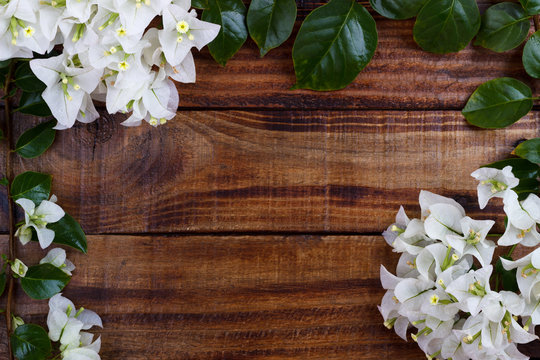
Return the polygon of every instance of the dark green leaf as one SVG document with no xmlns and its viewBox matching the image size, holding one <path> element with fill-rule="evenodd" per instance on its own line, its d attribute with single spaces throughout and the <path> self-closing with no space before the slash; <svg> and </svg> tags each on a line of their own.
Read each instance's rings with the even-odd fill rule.
<svg viewBox="0 0 540 360">
<path fill-rule="evenodd" d="M 0 185 L 7 186 L 9 183 L 7 178 L 5 177 L 4 177 L 0 179 Z"/>
<path fill-rule="evenodd" d="M 240 48 L 247 39 L 248 33 L 245 22 L 246 12 L 246 8 L 241 0 L 208 0 L 208 7 L 202 12 L 202 20 L 220 25 L 221 29 L 217 36 L 208 46 L 211 55 L 220 65 L 225 66 L 227 62 Z"/>
<path fill-rule="evenodd" d="M 26 198 L 32 200 L 38 206 L 41 202 L 41 201 L 49 199 L 52 179 L 52 176 L 40 173 L 28 171 L 17 176 L 13 181 L 11 188 L 11 195 L 15 201 L 20 198 Z"/>
<path fill-rule="evenodd" d="M 482 17 L 482 25 L 475 42 L 475 45 L 479 45 L 497 52 L 504 52 L 519 46 L 526 38 L 528 34 L 530 26 L 530 22 L 523 8 L 519 5 L 515 3 L 504 2 L 492 6 L 486 10 Z"/>
<path fill-rule="evenodd" d="M 208 0 L 192 0 L 191 5 L 193 7 L 197 9 L 204 9 L 208 8 Z"/>
<path fill-rule="evenodd" d="M 253 0 L 250 5 L 247 15 L 247 24 L 251 37 L 259 47 L 261 56 L 263 56 L 270 50 L 282 44 L 291 34 L 296 18 L 297 10 L 295 0 Z"/>
<path fill-rule="evenodd" d="M 62 219 L 55 223 L 51 223 L 46 226 L 55 232 L 55 237 L 52 243 L 67 245 L 76 249 L 84 253 L 88 252 L 87 251 L 87 242 L 86 237 L 79 223 L 72 217 L 66 213 Z"/>
<path fill-rule="evenodd" d="M 55 124 L 55 121 L 49 121 L 40 124 L 22 134 L 17 141 L 14 151 L 24 158 L 33 158 L 39 156 L 51 146 L 54 140 L 56 131 L 53 128 Z"/>
<path fill-rule="evenodd" d="M 507 291 L 519 292 L 519 288 L 517 282 L 516 273 L 517 275 L 517 269 L 507 270 L 503 267 L 501 259 L 499 259 L 496 264 L 495 269 L 496 273 L 500 274 L 502 278 L 503 289 Z M 512 260 L 512 258 L 508 256 L 500 256 L 507 260 Z"/>
<path fill-rule="evenodd" d="M 33 299 L 48 299 L 62 291 L 62 290 L 70 280 L 70 276 L 69 276 L 61 270 L 53 265 L 48 263 L 41 264 L 29 267 L 25 277 L 21 278 L 21 285 L 26 294 Z"/>
<path fill-rule="evenodd" d="M 18 327 L 11 336 L 11 348 L 12 346 L 14 356 L 19 360 L 42 360 L 46 359 L 51 355 L 52 347 L 47 332 L 40 326 L 32 324 L 25 324 Z"/>
<path fill-rule="evenodd" d="M 27 93 L 29 92 L 22 92 L 18 108 L 14 110 L 25 114 L 33 115 L 41 117 L 46 117 L 51 115 L 51 111 L 46 103 L 43 99 L 41 93 L 37 92 Z"/>
<path fill-rule="evenodd" d="M 540 78 L 540 31 L 536 31 L 527 42 L 524 48 L 522 58 L 524 67 L 527 73 L 532 77 L 536 78 Z"/>
<path fill-rule="evenodd" d="M 533 163 L 540 164 L 540 138 L 534 138 L 521 143 L 516 148 L 513 153 L 518 156 L 522 158 L 526 159 Z"/>
<path fill-rule="evenodd" d="M 520 2 L 526 11 L 528 15 L 533 15 L 540 14 L 540 0 L 520 0 Z"/>
<path fill-rule="evenodd" d="M 300 29 L 293 47 L 293 58 L 297 82 L 294 88 L 301 88 L 324 91 L 342 89 L 353 81 L 361 70 L 370 62 L 377 47 L 378 37 L 375 22 L 372 17 L 365 8 L 353 0 L 332 0 L 327 4 L 316 9 L 307 16 Z"/>
<path fill-rule="evenodd" d="M 540 190 L 540 183 L 537 181 L 540 176 L 540 166 L 522 158 L 512 158 L 481 166 L 491 168 L 502 169 L 507 166 L 512 166 L 512 172 L 519 180 L 519 185 L 513 189 L 519 196 L 520 200 L 524 199 L 531 193 L 538 193 Z"/>
<path fill-rule="evenodd" d="M 3 69 L 9 67 L 10 64 L 12 60 L 11 59 L 7 59 L 7 60 L 0 61 L 0 69 Z"/>
<path fill-rule="evenodd" d="M 426 51 L 437 53 L 446 53 L 457 52 L 465 48 L 478 32 L 481 22 L 480 14 L 476 0 L 429 0 L 419 12 L 413 31 L 414 38 L 418 45 Z"/>
<path fill-rule="evenodd" d="M 7 276 L 5 271 L 2 271 L 2 273 L 0 273 L 0 296 L 2 295 L 5 289 L 7 280 Z"/>
<path fill-rule="evenodd" d="M 462 112 L 469 123 L 482 128 L 500 128 L 508 126 L 517 121 L 528 113 L 532 109 L 533 103 L 531 89 L 525 84 L 515 79 L 509 78 L 499 78 L 487 82 L 481 85 L 471 96 Z"/>
<path fill-rule="evenodd" d="M 370 0 L 370 3 L 373 9 L 383 16 L 392 19 L 406 19 L 411 18 L 417 15 L 426 1 L 427 0 Z"/>
<path fill-rule="evenodd" d="M 24 91 L 29 92 L 41 92 L 46 89 L 46 85 L 37 78 L 32 71 L 30 67 L 29 62 L 21 62 L 17 68 L 14 75 L 14 81 L 16 86 Z"/>
</svg>

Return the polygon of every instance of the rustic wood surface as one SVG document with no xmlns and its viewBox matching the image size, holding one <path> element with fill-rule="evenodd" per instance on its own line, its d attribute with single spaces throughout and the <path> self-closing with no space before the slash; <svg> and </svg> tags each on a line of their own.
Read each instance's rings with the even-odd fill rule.
<svg viewBox="0 0 540 360">
<path fill-rule="evenodd" d="M 376 16 L 380 42 L 372 63 L 343 91 L 328 93 L 289 89 L 295 82 L 291 57 L 292 39 L 262 59 L 251 39 L 224 69 L 215 64 L 206 50 L 196 55 L 198 83 L 178 86 L 181 102 L 177 117 L 162 127 L 123 128 L 119 123 L 123 117 L 104 115 L 98 122 L 58 133 L 54 146 L 39 159 L 26 160 L 13 156 L 16 174 L 30 169 L 54 174 L 53 190 L 62 206 L 80 222 L 89 237 L 89 256 L 68 252 L 78 268 L 65 294 L 78 304 L 97 311 L 104 319 L 102 359 L 341 359 L 425 359 L 414 343 L 406 343 L 384 327 L 376 308 L 383 294 L 378 281 L 380 263 L 393 267 L 398 259 L 378 234 L 390 223 L 402 203 L 411 216 L 418 216 L 417 196 L 421 188 L 456 198 L 474 218 L 497 218 L 501 224 L 501 203 L 493 202 L 482 212 L 477 207 L 474 180 L 468 175 L 480 165 L 505 158 L 520 140 L 540 135 L 539 111 L 505 130 L 485 131 L 468 126 L 459 111 L 472 91 L 484 81 L 501 76 L 512 76 L 527 82 L 538 95 L 539 83 L 527 77 L 521 64 L 521 48 L 500 55 L 471 45 L 460 54 L 436 55 L 421 52 L 412 39 L 413 21 L 393 21 Z M 28 321 L 44 324 L 48 304 L 28 299 L 18 290 L 16 311 Z M 30 264 L 44 255 L 35 243 L 18 249 L 18 255 Z M 17 115 L 14 126 L 16 137 L 41 119 Z M 5 192 L 0 188 L 0 233 L 7 233 Z M 0 359 L 7 358 L 5 328 L 0 324 Z M 299 15 L 303 17 L 321 2 L 301 1 Z M 0 236 L 0 251 L 6 252 L 6 235 Z M 480 0 L 481 9 L 497 1 Z"/>
</svg>

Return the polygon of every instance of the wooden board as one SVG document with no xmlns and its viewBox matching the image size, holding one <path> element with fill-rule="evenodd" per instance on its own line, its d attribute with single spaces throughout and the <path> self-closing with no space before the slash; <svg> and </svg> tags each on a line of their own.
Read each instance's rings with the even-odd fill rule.
<svg viewBox="0 0 540 360">
<path fill-rule="evenodd" d="M 494 201 L 485 211 L 479 212 L 476 197 L 476 183 L 469 174 L 483 164 L 506 157 L 520 140 L 537 136 L 539 131 L 538 112 L 504 130 L 484 131 L 469 127 L 459 112 L 447 111 L 429 112 L 367 111 L 208 111 L 204 112 L 184 111 L 166 126 L 155 129 L 148 126 L 124 128 L 111 118 L 89 125 L 80 125 L 67 132 L 59 132 L 53 147 L 40 158 L 32 160 L 16 159 L 15 171 L 19 173 L 29 169 L 54 174 L 53 189 L 63 207 L 80 221 L 87 233 L 210 232 L 333 232 L 378 233 L 391 223 L 401 203 L 414 216 L 418 216 L 418 192 L 424 189 L 455 197 L 463 204 L 473 217 L 501 217 L 501 207 Z M 17 133 L 31 126 L 31 120 L 16 118 Z"/>
<path fill-rule="evenodd" d="M 421 359 L 421 353 L 412 342 L 407 344 L 383 326 L 376 306 L 384 293 L 379 284 L 379 263 L 394 267 L 398 258 L 380 237 L 352 236 L 145 236 L 89 236 L 89 256 L 80 255 L 70 252 L 69 257 L 79 266 L 64 294 L 76 303 L 101 314 L 104 322 L 102 359 L 107 360 L 120 357 L 132 360 L 145 359 L 339 359 Z M 44 324 L 48 309 L 47 302 L 29 300 L 19 291 L 17 310 L 26 320 Z M 39 260 L 43 253 L 35 243 L 19 251 L 19 255 L 30 262 Z"/>
</svg>

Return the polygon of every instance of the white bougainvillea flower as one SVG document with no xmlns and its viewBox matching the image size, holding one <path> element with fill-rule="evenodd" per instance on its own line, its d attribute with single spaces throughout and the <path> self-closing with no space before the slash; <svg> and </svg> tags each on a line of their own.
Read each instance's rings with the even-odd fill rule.
<svg viewBox="0 0 540 360">
<path fill-rule="evenodd" d="M 94 0 L 66 0 L 65 11 L 65 17 L 73 19 L 78 23 L 82 24 L 87 22 L 90 18 L 92 14 L 92 6 L 97 2 Z"/>
<path fill-rule="evenodd" d="M 100 40 L 94 29 L 83 23 L 78 23 L 72 20 L 65 20 L 59 24 L 60 31 L 64 40 L 63 44 L 63 51 L 69 55 L 73 55 L 87 52 L 95 47 Z M 95 64 L 94 67 L 98 67 Z"/>
<path fill-rule="evenodd" d="M 540 198 L 534 194 L 530 194 L 525 201 L 519 202 L 517 193 L 508 190 L 504 199 L 504 210 L 508 217 L 508 224 L 505 232 L 497 244 L 506 246 L 520 243 L 526 246 L 537 246 L 540 242 L 540 236 L 537 230 L 537 222 L 540 221 Z"/>
<path fill-rule="evenodd" d="M 19 277 L 25 277 L 26 273 L 27 273 L 28 267 L 19 259 L 15 259 L 11 265 L 11 269 L 13 273 L 17 275 Z"/>
<path fill-rule="evenodd" d="M 115 10 L 119 15 L 120 20 L 129 35 L 142 35 L 142 33 L 148 26 L 154 17 L 161 14 L 166 6 L 172 2 L 169 0 L 113 0 Z"/>
<path fill-rule="evenodd" d="M 399 309 L 401 305 L 395 297 L 393 290 L 388 290 L 383 297 L 381 304 L 378 308 L 379 311 L 383 317 L 384 321 L 384 325 L 389 329 L 394 329 L 397 335 L 401 337 L 402 339 L 407 340 L 407 330 L 409 326 L 409 321 L 406 317 L 399 315 Z"/>
<path fill-rule="evenodd" d="M 424 222 L 418 219 L 412 219 L 408 224 L 404 232 L 400 233 L 394 240 L 391 246 L 393 246 L 395 252 L 406 252 L 415 255 L 419 254 L 425 247 L 433 243 L 435 241 L 426 236 L 424 226 Z"/>
<path fill-rule="evenodd" d="M 51 200 L 53 201 L 43 200 L 36 209 L 34 202 L 28 199 L 21 198 L 16 200 L 16 203 L 24 209 L 25 213 L 25 223 L 18 228 L 15 234 L 21 242 L 24 245 L 30 241 L 32 237 L 31 227 L 35 230 L 41 247 L 43 249 L 49 246 L 52 242 L 54 240 L 55 234 L 53 230 L 46 228 L 46 224 L 58 222 L 65 214 L 61 207 L 54 203 L 56 197 L 52 196 Z"/>
<path fill-rule="evenodd" d="M 44 258 L 40 260 L 40 264 L 48 263 L 60 269 L 71 277 L 72 273 L 71 273 L 75 268 L 73 263 L 67 259 L 65 250 L 60 248 L 55 248 L 50 250 Z"/>
<path fill-rule="evenodd" d="M 465 352 L 460 339 L 456 335 L 453 331 L 449 336 L 444 339 L 441 347 L 441 351 L 440 355 L 445 359 L 462 360 L 469 360 L 470 358 Z M 431 357 L 434 359 L 437 357 Z"/>
<path fill-rule="evenodd" d="M 442 241 L 455 250 L 460 257 L 469 254 L 477 258 L 482 266 L 490 264 L 496 245 L 491 241 L 485 239 L 495 222 L 491 220 L 474 220 L 469 217 L 465 217 L 460 220 L 460 232 L 465 235 L 461 236 L 450 234 L 446 236 L 446 241 Z"/>
<path fill-rule="evenodd" d="M 448 247 L 441 243 L 434 243 L 436 244 L 429 245 L 423 250 L 419 254 L 416 259 L 416 266 L 418 271 L 423 279 L 433 281 L 442 273 L 451 267 L 457 265 L 469 268 L 472 263 L 471 258 L 469 255 L 462 257 L 458 256 L 452 248 Z"/>
<path fill-rule="evenodd" d="M 40 1 L 39 13 L 39 29 L 43 34 L 46 39 L 50 42 L 54 41 L 57 35 L 59 24 L 63 21 L 64 17 L 65 5 L 52 5 L 56 3 L 54 1 L 48 2 L 44 1 Z"/>
<path fill-rule="evenodd" d="M 61 345 L 59 350 L 63 351 L 80 347 L 83 336 L 88 337 L 80 330 L 86 330 L 96 326 L 102 327 L 102 323 L 100 318 L 95 312 L 81 308 L 77 310 L 71 301 L 58 293 L 49 300 L 49 313 L 47 319 L 47 325 L 49 329 L 49 338 L 53 341 L 59 341 Z"/>
<path fill-rule="evenodd" d="M 175 4 L 171 4 L 163 11 L 163 30 L 159 30 L 158 35 L 166 60 L 173 66 L 180 65 L 193 46 L 200 50 L 214 39 L 218 34 L 220 30 L 220 26 L 212 23 L 202 21 L 196 18 L 197 13 L 193 10 L 189 12 L 181 6 Z"/>
<path fill-rule="evenodd" d="M 84 66 L 79 57 L 69 57 L 66 53 L 58 56 L 45 59 L 35 59 L 30 62 L 31 69 L 34 73 L 47 87 L 42 95 L 59 124 L 67 128 L 72 127 L 80 113 L 85 96 L 93 92 L 100 80 L 103 71 L 89 66 Z"/>
<path fill-rule="evenodd" d="M 400 257 L 398 264 L 396 268 L 396 275 L 401 278 L 416 278 L 420 275 L 416 267 L 416 256 L 408 253 L 403 253 Z"/>
<path fill-rule="evenodd" d="M 489 200 L 494 197 L 504 198 L 507 190 L 514 188 L 519 184 L 519 180 L 513 175 L 511 166 L 506 166 L 501 170 L 487 167 L 481 168 L 473 172 L 471 176 L 480 182 L 477 188 L 479 205 L 481 209 L 485 208 Z"/>
<path fill-rule="evenodd" d="M 395 240 L 400 234 L 404 233 L 410 221 L 409 217 L 406 214 L 403 206 L 400 206 L 399 210 L 395 218 L 395 223 L 391 224 L 382 234 L 388 245 L 392 246 Z"/>
<path fill-rule="evenodd" d="M 478 314 L 481 310 L 480 304 L 484 296 L 491 291 L 489 282 L 493 269 L 491 265 L 487 266 L 475 271 L 471 271 L 459 277 L 447 284 L 446 291 L 458 300 L 458 306 L 462 311 L 471 313 L 474 316 Z"/>
</svg>

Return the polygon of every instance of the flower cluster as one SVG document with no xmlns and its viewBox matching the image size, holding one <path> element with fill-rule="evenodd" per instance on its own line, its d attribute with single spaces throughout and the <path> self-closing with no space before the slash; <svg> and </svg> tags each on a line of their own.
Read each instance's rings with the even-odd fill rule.
<svg viewBox="0 0 540 360">
<path fill-rule="evenodd" d="M 480 359 L 528 359 L 517 350 L 516 344 L 527 343 L 537 338 L 534 334 L 534 325 L 540 324 L 540 285 L 540 249 L 515 262 L 502 259 L 505 269 L 517 268 L 517 278 L 521 295 L 508 291 L 496 291 L 491 288 L 490 280 L 494 271 L 491 263 L 496 245 L 486 238 L 495 221 L 487 220 L 474 220 L 467 216 L 462 206 L 454 200 L 422 190 L 419 197 L 422 219 L 409 219 L 401 207 L 395 221 L 383 234 L 385 239 L 401 256 L 394 276 L 381 265 L 381 282 L 386 291 L 379 309 L 388 328 L 394 328 L 397 334 L 406 340 L 408 329 L 413 329 L 411 336 L 430 359 L 450 359 L 457 360 Z M 540 219 L 540 198 L 532 193 L 523 201 L 518 201 L 518 194 L 512 190 L 520 182 L 512 173 L 511 166 L 503 169 L 481 168 L 471 175 L 479 181 L 478 194 L 480 207 L 484 208 L 492 197 L 502 197 L 509 223 L 504 234 L 498 241 L 499 245 L 521 244 L 527 246 L 536 246 L 540 241 L 536 227 Z"/>
<path fill-rule="evenodd" d="M 42 54 L 50 53 L 58 44 L 64 46 L 61 55 L 29 61 L 32 71 L 47 86 L 42 95 L 58 122 L 57 129 L 71 128 L 76 120 L 83 122 L 93 122 L 98 116 L 92 100 L 104 101 L 109 113 L 132 113 L 123 124 L 129 126 L 139 125 L 144 120 L 155 126 L 162 124 L 175 116 L 179 100 L 177 89 L 172 80 L 186 83 L 195 81 L 195 67 L 191 47 L 202 48 L 216 37 L 221 27 L 217 25 L 199 20 L 194 10 L 190 10 L 191 0 L 0 0 L 0 61 L 12 58 L 33 58 L 33 53 Z"/>
</svg>

